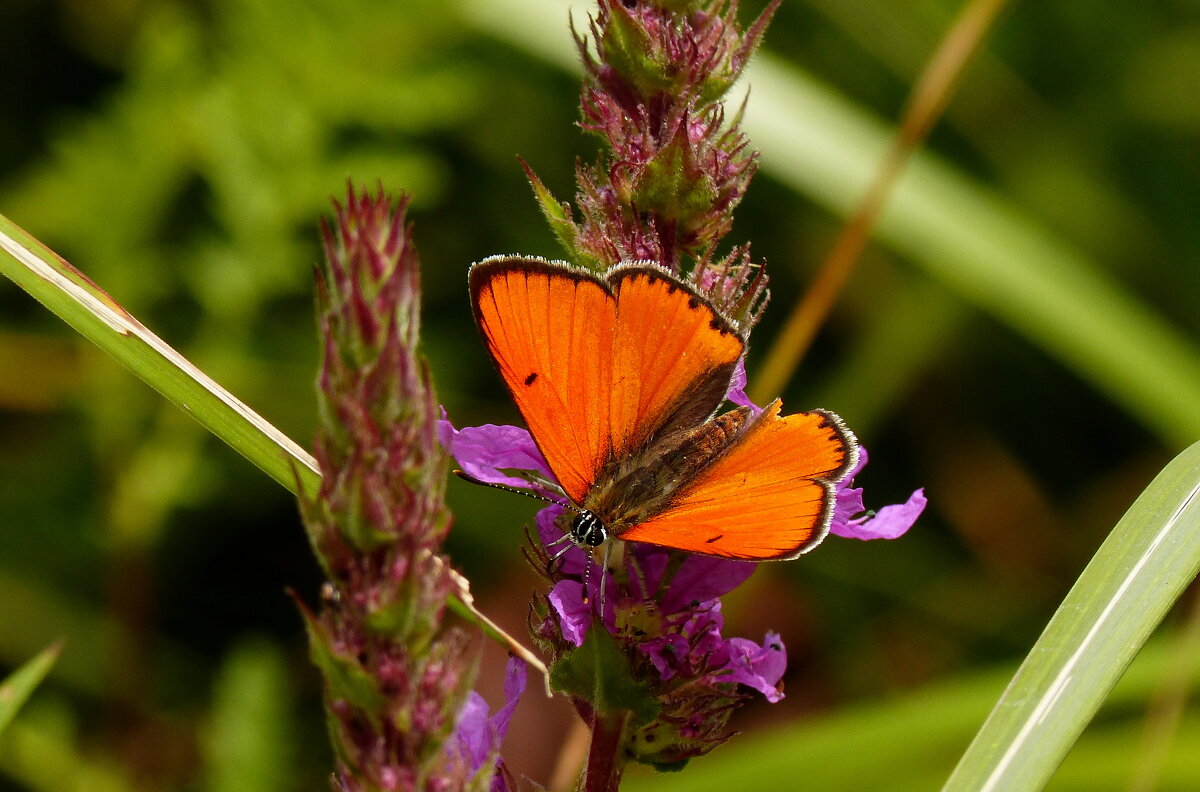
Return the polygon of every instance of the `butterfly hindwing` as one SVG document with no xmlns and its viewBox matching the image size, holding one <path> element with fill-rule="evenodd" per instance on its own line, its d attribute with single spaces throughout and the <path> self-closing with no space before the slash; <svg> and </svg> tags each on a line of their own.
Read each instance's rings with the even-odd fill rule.
<svg viewBox="0 0 1200 792">
<path fill-rule="evenodd" d="M 752 560 L 792 559 L 815 546 L 827 533 L 836 493 L 835 484 L 854 466 L 858 451 L 853 437 L 834 414 L 818 411 L 779 417 L 780 404 L 778 399 L 760 414 L 687 484 L 679 489 L 661 512 L 619 533 L 621 539 L 665 546 L 701 554 Z"/>
</svg>

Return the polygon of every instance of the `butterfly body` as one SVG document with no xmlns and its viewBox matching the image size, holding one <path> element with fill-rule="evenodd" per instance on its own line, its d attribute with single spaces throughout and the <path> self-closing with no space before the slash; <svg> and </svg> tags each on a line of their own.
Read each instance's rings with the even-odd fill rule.
<svg viewBox="0 0 1200 792">
<path fill-rule="evenodd" d="M 740 408 L 718 416 L 709 418 L 693 429 L 674 433 L 662 438 L 654 438 L 644 447 L 624 457 L 610 459 L 601 469 L 594 484 L 581 505 L 597 516 L 610 532 L 617 535 L 668 509 L 675 494 L 717 457 L 721 449 L 727 446 L 751 415 L 748 408 Z"/>
<path fill-rule="evenodd" d="M 490 258 L 473 266 L 469 278 L 475 318 L 492 358 L 556 478 L 578 513 L 569 532 L 576 543 L 594 547 L 612 536 L 715 556 L 761 560 L 794 557 L 815 545 L 827 533 L 837 483 L 854 464 L 858 446 L 834 414 L 819 410 L 780 417 L 778 400 L 756 415 L 746 406 L 716 415 L 747 343 L 743 331 L 695 289 L 654 264 L 623 264 L 600 276 L 561 262 L 511 256 Z"/>
</svg>

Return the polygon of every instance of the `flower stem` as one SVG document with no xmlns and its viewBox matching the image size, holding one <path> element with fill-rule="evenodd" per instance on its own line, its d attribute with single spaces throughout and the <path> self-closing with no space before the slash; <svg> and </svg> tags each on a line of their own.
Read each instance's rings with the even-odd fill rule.
<svg viewBox="0 0 1200 792">
<path fill-rule="evenodd" d="M 594 711 L 590 722 L 592 734 L 582 787 L 582 792 L 616 792 L 619 788 L 623 763 L 618 756 L 629 712 L 620 710 L 617 714 L 605 715 Z"/>
</svg>

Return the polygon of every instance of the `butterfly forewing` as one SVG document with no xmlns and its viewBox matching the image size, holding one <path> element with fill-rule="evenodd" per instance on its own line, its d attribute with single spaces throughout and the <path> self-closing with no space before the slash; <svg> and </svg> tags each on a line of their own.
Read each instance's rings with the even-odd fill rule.
<svg viewBox="0 0 1200 792">
<path fill-rule="evenodd" d="M 722 401 L 731 373 L 745 343 L 705 301 L 663 271 L 648 265 L 629 265 L 614 269 L 606 280 L 567 265 L 520 257 L 496 257 L 473 266 L 470 281 L 475 316 L 488 349 L 540 449 L 567 495 L 580 505 L 603 472 L 653 436 L 691 428 L 708 418 Z"/>
<path fill-rule="evenodd" d="M 744 340 L 706 301 L 659 269 L 643 265 L 631 265 L 616 269 L 609 277 L 617 299 L 613 368 L 614 398 L 611 403 L 614 456 L 621 459 L 646 443 L 650 436 L 691 429 L 710 417 L 724 399 L 734 367 L 744 348 Z"/>
<path fill-rule="evenodd" d="M 610 452 L 608 417 L 612 386 L 612 345 L 596 339 L 612 339 L 616 300 L 602 282 L 569 269 L 532 259 L 489 259 L 471 268 L 470 282 L 476 319 L 490 354 L 534 438 L 568 497 L 581 503 Z"/>
</svg>

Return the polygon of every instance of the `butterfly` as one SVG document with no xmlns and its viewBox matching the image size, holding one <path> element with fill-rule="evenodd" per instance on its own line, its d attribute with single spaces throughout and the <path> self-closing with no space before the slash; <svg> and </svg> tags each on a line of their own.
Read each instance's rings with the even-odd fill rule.
<svg viewBox="0 0 1200 792">
<path fill-rule="evenodd" d="M 746 406 L 717 415 L 746 346 L 746 335 L 702 294 L 664 268 L 645 262 L 618 265 L 601 275 L 566 263 L 519 256 L 496 256 L 472 265 L 468 277 L 474 317 L 488 352 L 538 446 L 576 514 L 568 535 L 579 547 L 594 548 L 612 537 L 705 555 L 746 560 L 792 559 L 812 548 L 827 535 L 835 504 L 837 483 L 855 466 L 858 452 L 857 441 L 838 416 L 823 409 L 783 416 L 779 399 L 756 414 Z"/>
</svg>

